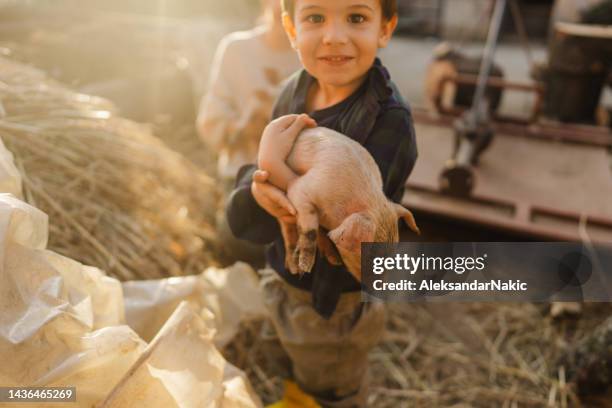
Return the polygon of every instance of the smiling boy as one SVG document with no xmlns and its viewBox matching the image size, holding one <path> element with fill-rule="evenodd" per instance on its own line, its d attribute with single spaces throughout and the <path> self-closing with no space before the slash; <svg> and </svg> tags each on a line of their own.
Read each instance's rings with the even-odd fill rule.
<svg viewBox="0 0 612 408">
<path fill-rule="evenodd" d="M 283 22 L 287 33 L 300 58 L 303 68 L 289 79 L 276 104 L 273 114 L 275 131 L 293 138 L 306 127 L 317 125 L 333 129 L 362 144 L 374 159 L 382 174 L 385 196 L 400 203 L 406 181 L 416 161 L 417 152 L 411 114 L 377 55 L 377 50 L 387 45 L 397 24 L 397 0 L 283 0 Z M 366 393 L 367 352 L 377 343 L 384 329 L 384 308 L 381 304 L 361 303 L 360 284 L 343 266 L 333 266 L 318 255 L 312 273 L 299 277 L 291 274 L 284 266 L 285 254 L 278 221 L 295 222 L 294 211 L 281 190 L 266 182 L 267 174 L 250 165 L 239 172 L 237 185 L 228 202 L 227 215 L 230 226 L 236 237 L 263 244 L 272 243 L 267 252 L 267 260 L 273 271 L 262 279 L 265 300 L 281 342 L 292 360 L 294 377 L 302 389 L 314 396 L 321 405 L 332 407 L 365 407 Z"/>
</svg>

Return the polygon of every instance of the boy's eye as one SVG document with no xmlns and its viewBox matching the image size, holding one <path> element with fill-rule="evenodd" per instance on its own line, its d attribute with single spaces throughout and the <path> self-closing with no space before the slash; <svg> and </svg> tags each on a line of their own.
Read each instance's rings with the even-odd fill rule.
<svg viewBox="0 0 612 408">
<path fill-rule="evenodd" d="M 365 22 L 366 20 L 365 16 L 364 16 L 360 14 L 351 14 L 348 18 L 349 22 L 355 24 L 359 24 Z"/>
<path fill-rule="evenodd" d="M 324 17 L 321 15 L 315 14 L 313 15 L 309 15 L 306 19 L 308 22 L 316 24 L 322 23 L 324 21 Z"/>
</svg>

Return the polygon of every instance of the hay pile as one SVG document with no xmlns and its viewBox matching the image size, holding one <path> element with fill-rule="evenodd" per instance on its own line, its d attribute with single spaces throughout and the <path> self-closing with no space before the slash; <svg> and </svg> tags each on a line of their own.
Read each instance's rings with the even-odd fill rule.
<svg viewBox="0 0 612 408">
<path fill-rule="evenodd" d="M 22 23 L 9 25 L 21 34 L 0 40 L 0 45 L 15 60 L 36 66 L 54 78 L 86 94 L 101 96 L 112 101 L 120 116 L 153 125 L 153 133 L 173 149 L 189 159 L 210 174 L 215 168 L 215 158 L 199 139 L 195 130 L 196 108 L 208 82 L 208 75 L 214 52 L 219 41 L 228 31 L 243 27 L 238 20 L 225 21 L 208 18 L 197 20 L 183 20 L 140 15 L 106 12 L 89 8 L 70 9 L 60 3 L 54 7 L 50 6 L 31 11 L 29 18 L 22 16 Z M 10 28 L 0 18 L 0 33 Z"/>
<path fill-rule="evenodd" d="M 569 384 L 567 368 L 558 363 L 559 359 L 611 313 L 611 305 L 599 304 L 586 305 L 582 316 L 576 320 L 570 319 L 554 321 L 549 317 L 545 305 L 520 304 L 465 303 L 467 304 L 409 305 L 395 304 L 389 306 L 387 329 L 383 342 L 370 354 L 371 378 L 371 393 L 368 406 L 373 408 L 422 407 L 563 407 L 606 407 L 605 402 L 600 405 L 594 401 L 578 401 L 574 385 Z M 261 340 L 261 322 L 243 326 L 239 336 L 224 350 L 228 360 L 246 371 L 252 383 L 266 404 L 282 397 L 282 378 L 288 374 L 283 355 L 273 356 L 270 350 L 278 350 L 279 345 Z"/>
<path fill-rule="evenodd" d="M 0 136 L 9 150 L 13 152 L 24 179 L 24 194 L 27 201 L 47 213 L 50 220 L 50 249 L 87 264 L 99 267 L 121 280 L 162 277 L 198 273 L 204 268 L 215 264 L 217 243 L 214 228 L 214 215 L 219 196 L 212 179 L 154 137 L 146 127 L 113 116 L 113 106 L 105 100 L 76 93 L 47 78 L 43 72 L 0 58 L 0 100 L 4 114 L 0 119 Z"/>
</svg>

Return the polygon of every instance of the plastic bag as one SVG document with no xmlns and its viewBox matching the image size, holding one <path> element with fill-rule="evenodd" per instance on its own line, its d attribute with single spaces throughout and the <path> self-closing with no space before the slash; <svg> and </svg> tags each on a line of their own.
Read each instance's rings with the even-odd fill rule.
<svg viewBox="0 0 612 408">
<path fill-rule="evenodd" d="M 199 308 L 187 302 L 181 302 L 174 312 L 147 347 L 139 359 L 100 406 L 102 408 L 115 408 L 132 406 L 134 400 L 144 407 L 155 406 L 188 408 L 193 407 L 220 407 L 250 408 L 261 407 L 260 403 L 240 371 L 227 363 L 213 345 L 214 329 L 214 316 L 208 311 L 199 314 Z"/>
<path fill-rule="evenodd" d="M 1 138 L 0 140 L 0 192 L 14 195 L 15 197 L 22 198 L 22 177 L 15 165 L 12 153 L 6 149 Z M 2 117 L 2 113 L 0 110 L 0 118 Z M 1 106 L 1 100 L 0 102 L 0 108 Z"/>
<path fill-rule="evenodd" d="M 228 343 L 235 334 L 241 321 L 246 319 L 260 317 L 266 313 L 255 272 L 247 263 L 238 263 L 226 269 L 209 268 L 198 276 L 176 277 L 159 280 L 124 282 L 123 287 L 127 322 L 144 340 L 150 341 L 181 301 L 189 301 L 201 308 L 206 308 L 212 311 L 217 331 L 214 341 L 220 347 Z"/>
<path fill-rule="evenodd" d="M 225 361 L 213 344 L 215 316 L 196 302 L 192 304 L 182 303 L 149 346 L 130 328 L 125 325 L 122 286 L 117 280 L 107 277 L 98 269 L 89 267 L 45 249 L 47 241 L 47 215 L 8 194 L 0 194 L 0 362 L 0 385 L 7 386 L 76 387 L 77 403 L 22 403 L 22 407 L 92 407 L 107 399 L 115 406 L 144 407 L 224 407 L 249 408 L 262 406 L 259 399 L 252 391 L 244 375 Z M 222 314 L 227 312 L 222 308 L 233 296 L 224 294 L 220 293 L 198 294 L 199 298 L 212 299 L 208 302 Z M 217 271 L 218 283 L 234 275 Z M 118 395 L 122 403 L 117 405 Z M 206 283 L 212 289 L 214 284 Z"/>
</svg>

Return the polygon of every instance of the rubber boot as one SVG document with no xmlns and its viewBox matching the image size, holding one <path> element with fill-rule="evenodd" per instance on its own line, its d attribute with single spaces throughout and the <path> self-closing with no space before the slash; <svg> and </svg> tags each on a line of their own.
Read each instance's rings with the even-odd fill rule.
<svg viewBox="0 0 612 408">
<path fill-rule="evenodd" d="M 283 399 L 271 405 L 269 405 L 265 408 L 321 408 L 321 406 L 316 402 L 314 398 L 302 391 L 296 383 L 289 381 L 285 381 Z"/>
</svg>

